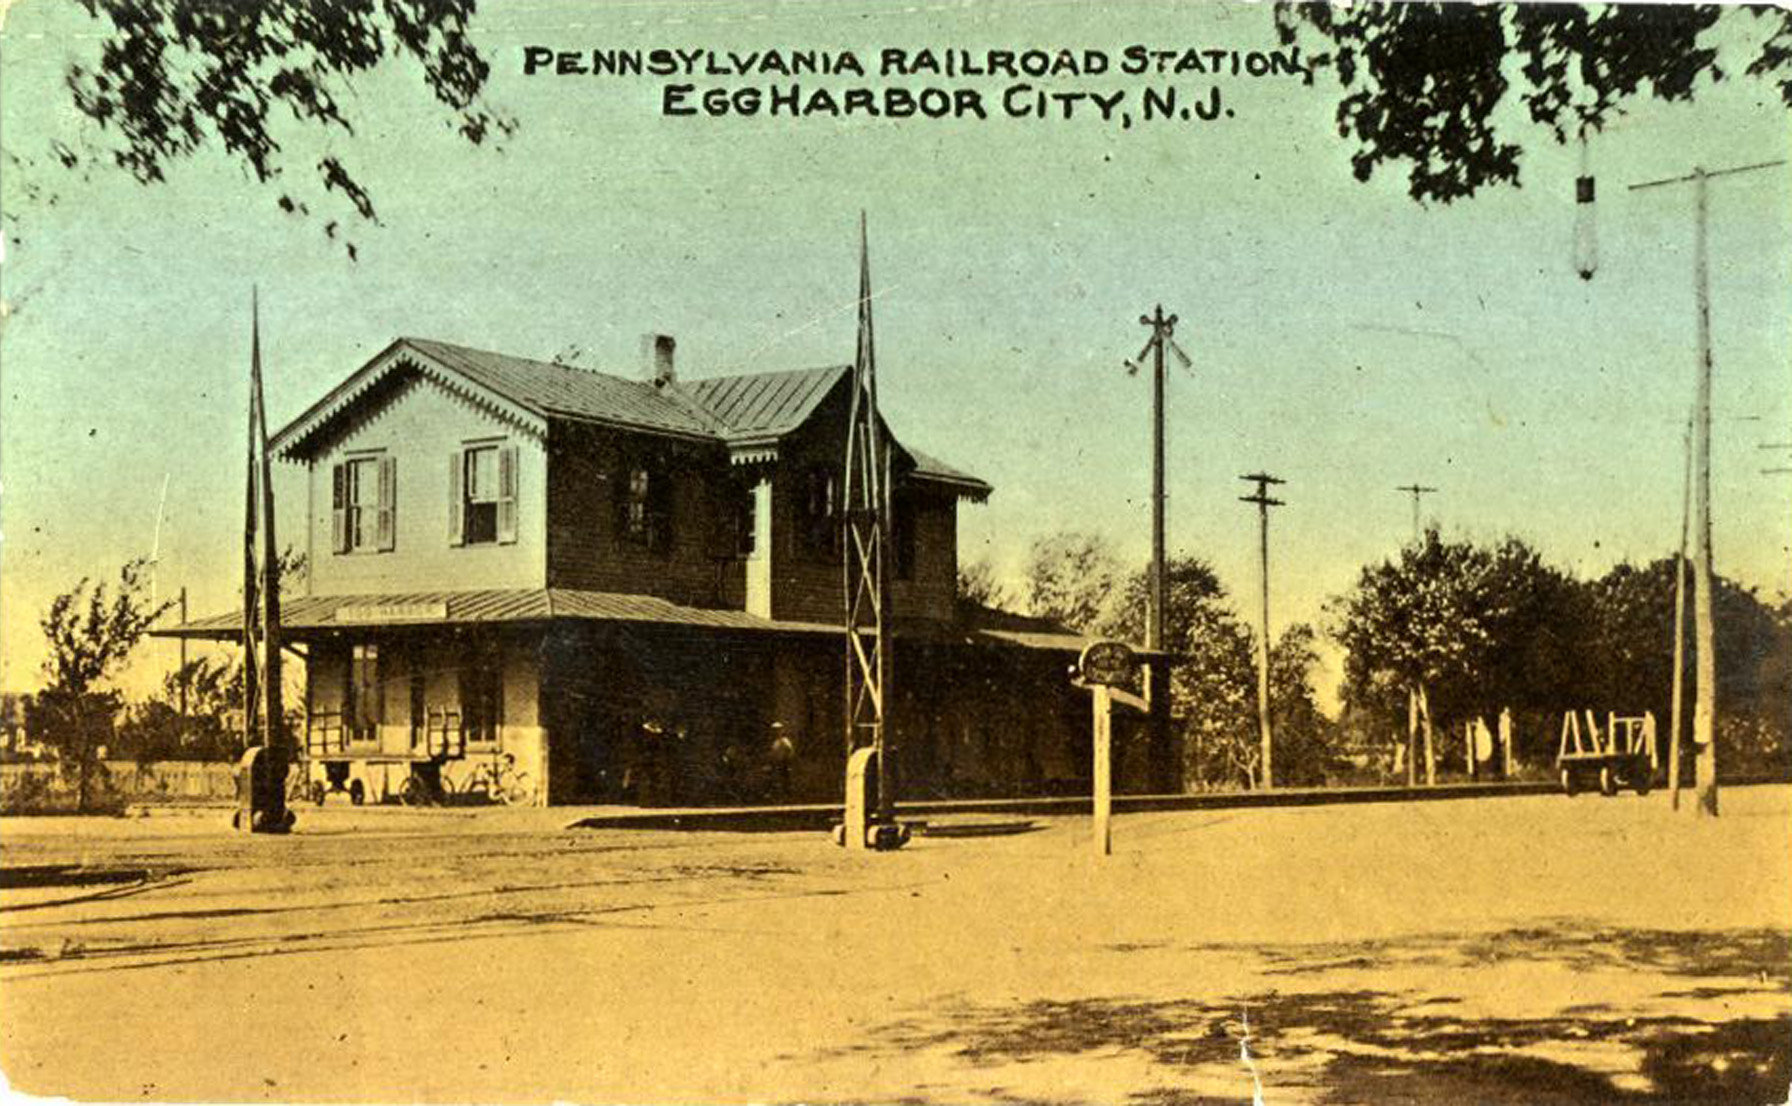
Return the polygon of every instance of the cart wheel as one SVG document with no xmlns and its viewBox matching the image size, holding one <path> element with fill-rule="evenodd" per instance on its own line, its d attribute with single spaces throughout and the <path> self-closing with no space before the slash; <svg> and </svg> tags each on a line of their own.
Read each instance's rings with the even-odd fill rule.
<svg viewBox="0 0 1792 1106">
<path fill-rule="evenodd" d="M 430 789 L 420 777 L 414 775 L 406 778 L 401 787 L 399 798 L 405 806 L 420 806 L 427 805 L 430 801 Z"/>
<path fill-rule="evenodd" d="M 1602 795 L 1608 797 L 1614 796 L 1618 791 L 1616 776 L 1611 766 L 1607 765 L 1600 768 L 1600 790 Z"/>
<path fill-rule="evenodd" d="M 310 791 L 310 798 L 314 805 L 321 806 L 324 804 L 328 789 L 324 783 L 320 781 L 316 781 L 311 784 Z"/>
<path fill-rule="evenodd" d="M 1561 772 L 1561 782 L 1564 793 L 1569 797 L 1574 797 L 1578 791 L 1573 771 L 1567 767 L 1562 767 Z"/>
<path fill-rule="evenodd" d="M 1652 785 L 1652 772 L 1647 768 L 1642 768 L 1635 773 L 1634 790 L 1640 796 L 1647 796 L 1650 792 Z"/>
<path fill-rule="evenodd" d="M 354 779 L 349 788 L 349 796 L 352 804 L 359 807 L 365 803 L 366 791 L 363 781 Z"/>
</svg>

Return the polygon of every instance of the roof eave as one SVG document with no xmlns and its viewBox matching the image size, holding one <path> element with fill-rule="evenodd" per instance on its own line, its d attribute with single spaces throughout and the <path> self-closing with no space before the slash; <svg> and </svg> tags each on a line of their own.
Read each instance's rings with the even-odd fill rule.
<svg viewBox="0 0 1792 1106">
<path fill-rule="evenodd" d="M 993 493 L 993 486 L 974 478 L 966 478 L 919 472 L 910 473 L 911 480 L 948 487 L 955 491 L 959 497 L 979 504 L 987 502 Z"/>
<path fill-rule="evenodd" d="M 695 443 L 712 444 L 723 444 L 723 439 L 712 433 L 697 431 L 683 431 L 656 425 L 650 425 L 633 421 L 572 412 L 556 408 L 547 408 L 544 413 L 550 422 L 563 422 L 602 427 Z"/>
<path fill-rule="evenodd" d="M 309 443 L 400 363 L 408 363 L 429 378 L 503 419 L 539 436 L 546 435 L 547 411 L 495 390 L 443 363 L 403 337 L 396 339 L 299 416 L 284 426 L 269 442 L 270 451 L 285 460 L 296 461 L 310 455 Z"/>
</svg>

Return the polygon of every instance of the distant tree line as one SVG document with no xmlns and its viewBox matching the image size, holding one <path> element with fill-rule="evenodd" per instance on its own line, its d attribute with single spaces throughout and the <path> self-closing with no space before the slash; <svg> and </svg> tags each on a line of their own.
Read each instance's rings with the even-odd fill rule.
<svg viewBox="0 0 1792 1106">
<path fill-rule="evenodd" d="M 1518 763 L 1532 775 L 1550 774 L 1564 710 L 1655 714 L 1665 756 L 1671 704 L 1676 561 L 1668 557 L 1644 565 L 1620 564 L 1594 579 L 1582 579 L 1545 561 L 1528 543 L 1513 537 L 1490 543 L 1446 539 L 1434 528 L 1390 559 L 1363 566 L 1350 588 L 1327 601 L 1323 625 L 1290 624 L 1272 642 L 1270 684 L 1278 785 L 1298 786 L 1387 777 L 1406 738 L 1409 688 L 1423 684 L 1440 741 L 1440 759 L 1459 769 L 1461 726 L 1511 711 Z M 1256 628 L 1237 612 L 1207 560 L 1188 556 L 1170 558 L 1164 644 L 1176 656 L 1171 672 L 1172 715 L 1189 788 L 1255 787 L 1260 766 L 1256 708 Z M 1792 600 L 1772 607 L 1751 590 L 1717 578 L 1719 751 L 1725 772 L 1792 771 Z M 959 574 L 965 600 L 1047 618 L 1080 632 L 1140 643 L 1144 636 L 1149 587 L 1146 569 L 1127 572 L 1104 538 L 1065 531 L 1040 538 L 1031 544 L 1017 595 L 1002 587 L 988 561 L 970 562 Z M 1341 712 L 1331 720 L 1318 709 L 1314 681 L 1322 639 L 1343 650 Z M 1684 656 L 1686 717 L 1690 715 L 1693 661 L 1689 625 Z"/>
<path fill-rule="evenodd" d="M 1359 736 L 1404 729 L 1405 688 L 1419 681 L 1426 686 L 1433 716 L 1445 727 L 1510 709 L 1515 713 L 1518 756 L 1533 765 L 1553 759 L 1565 709 L 1635 715 L 1653 711 L 1665 747 L 1671 719 L 1676 560 L 1666 557 L 1641 566 L 1624 562 L 1586 581 L 1548 563 L 1528 544 L 1512 537 L 1493 544 L 1446 540 L 1433 529 L 1391 559 L 1362 568 L 1353 587 L 1327 607 L 1333 633 L 1346 652 L 1342 694 L 1345 727 Z M 1771 607 L 1753 592 L 1719 576 L 1715 588 L 1720 762 L 1727 773 L 1792 769 L 1792 603 Z M 1690 616 L 1684 628 L 1683 710 L 1689 718 L 1694 685 Z M 1686 574 L 1686 608 L 1690 613 L 1695 582 Z"/>
</svg>

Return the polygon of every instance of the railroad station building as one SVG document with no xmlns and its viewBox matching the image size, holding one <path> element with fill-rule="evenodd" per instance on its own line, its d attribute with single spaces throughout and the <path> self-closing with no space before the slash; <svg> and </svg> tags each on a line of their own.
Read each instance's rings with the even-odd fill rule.
<svg viewBox="0 0 1792 1106">
<path fill-rule="evenodd" d="M 407 337 L 393 342 L 273 437 L 275 456 L 306 467 L 305 580 L 282 596 L 285 639 L 305 657 L 304 770 L 313 782 L 370 802 L 397 798 L 415 778 L 451 796 L 501 760 L 531 803 L 695 804 L 768 801 L 838 801 L 843 783 L 845 657 L 839 483 L 852 379 L 849 365 L 680 380 L 670 337 L 650 337 L 641 370 L 626 377 Z M 903 798 L 1088 792 L 1091 698 L 1068 673 L 1085 640 L 1051 625 L 960 603 L 956 595 L 958 509 L 987 500 L 990 484 L 892 437 L 894 523 L 890 553 L 894 676 L 889 716 Z M 1141 723 L 1116 768 L 1123 790 L 1175 789 L 1175 759 L 1159 737 L 1168 728 Z M 184 623 L 163 633 L 227 641 L 241 636 L 241 612 Z"/>
</svg>

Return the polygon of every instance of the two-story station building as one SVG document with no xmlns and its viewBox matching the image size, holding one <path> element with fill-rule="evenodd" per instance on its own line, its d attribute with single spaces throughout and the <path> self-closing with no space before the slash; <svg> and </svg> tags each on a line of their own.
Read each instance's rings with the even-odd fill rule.
<svg viewBox="0 0 1792 1106">
<path fill-rule="evenodd" d="M 851 370 L 847 366 L 678 380 L 671 338 L 649 338 L 645 371 L 631 378 L 412 338 L 398 339 L 278 433 L 270 448 L 309 471 L 304 537 L 309 578 L 282 598 L 286 638 L 306 654 L 305 748 L 309 777 L 368 800 L 496 785 L 520 789 L 527 801 L 680 803 L 839 799 L 844 766 L 843 568 L 838 503 Z M 1019 794 L 1087 789 L 1090 698 L 1066 676 L 1082 638 L 1012 616 L 961 607 L 956 598 L 956 509 L 991 495 L 985 481 L 897 442 L 894 457 L 892 728 L 904 796 Z M 1172 756 L 1139 740 L 1119 776 L 1137 789 L 1174 787 Z M 240 613 L 186 623 L 170 633 L 226 640 L 240 633 Z"/>
</svg>

